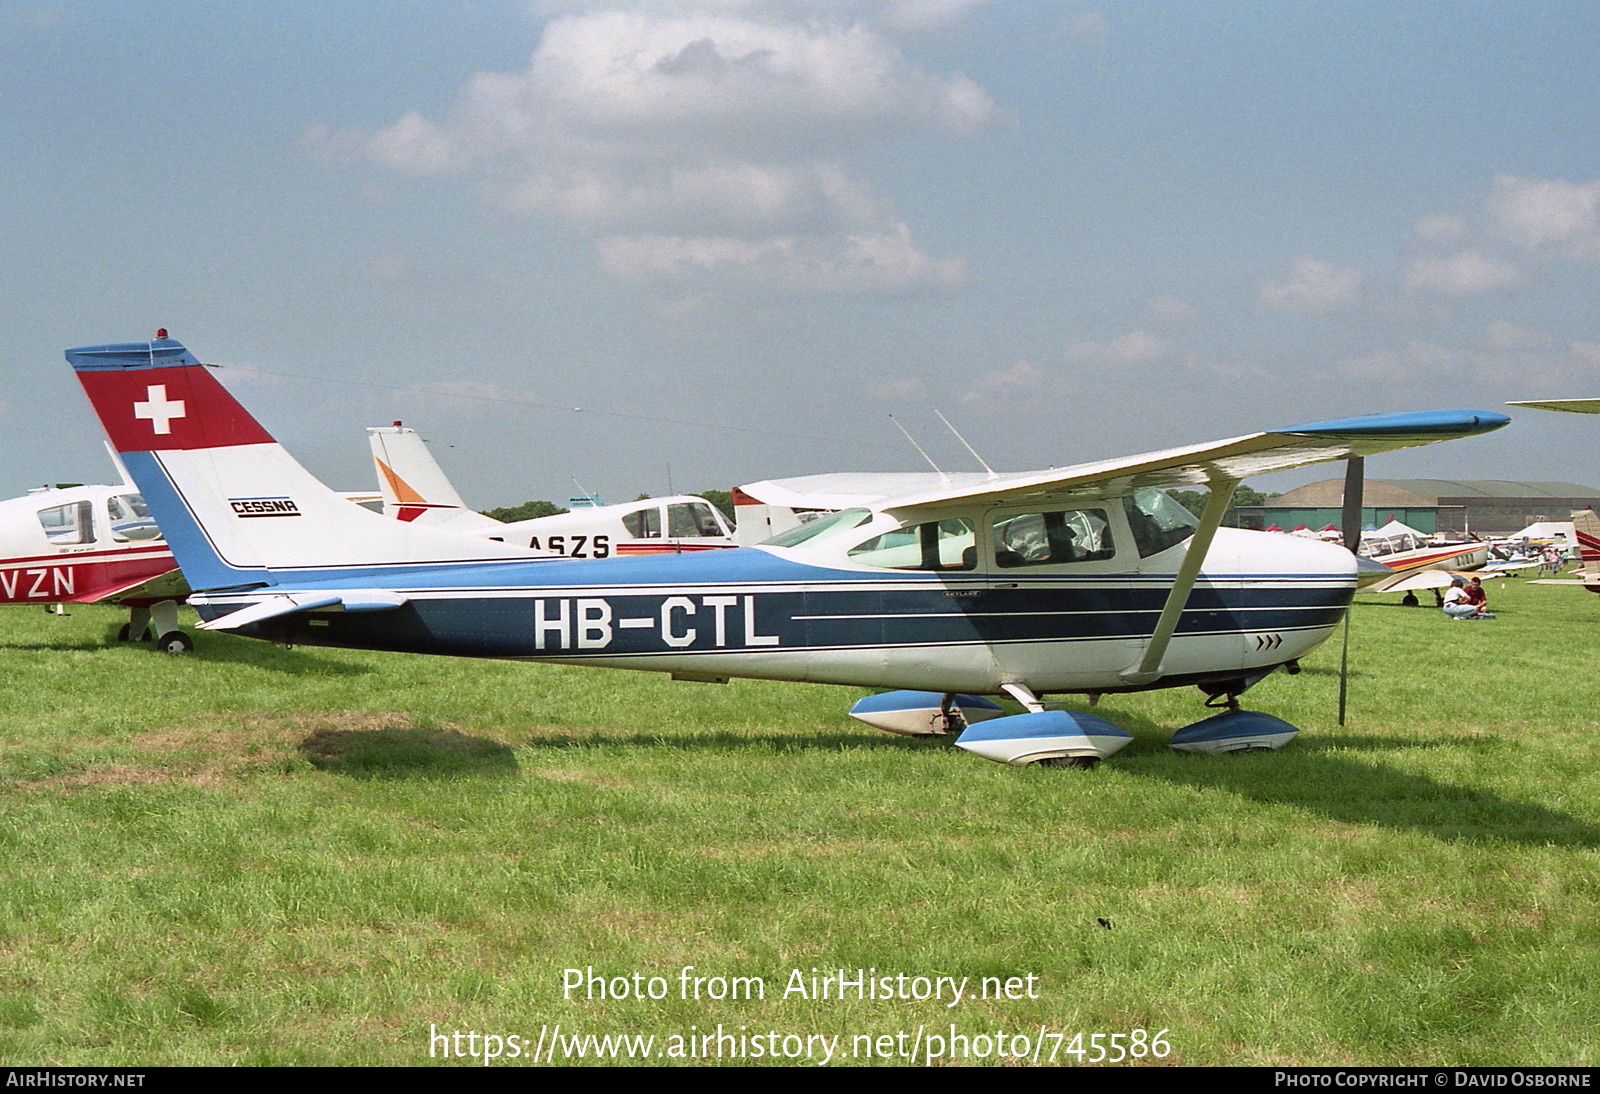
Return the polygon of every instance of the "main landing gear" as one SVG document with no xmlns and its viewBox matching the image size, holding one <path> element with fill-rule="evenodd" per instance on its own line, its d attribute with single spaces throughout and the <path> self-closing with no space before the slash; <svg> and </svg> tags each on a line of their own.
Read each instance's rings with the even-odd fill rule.
<svg viewBox="0 0 1600 1094">
<path fill-rule="evenodd" d="M 148 606 L 130 606 L 128 622 L 119 629 L 117 639 L 121 642 L 143 642 L 154 632 L 156 649 L 169 654 L 186 654 L 194 649 L 193 640 L 178 627 L 178 603 L 174 601 L 162 601 Z"/>
<path fill-rule="evenodd" d="M 866 697 L 854 705 L 850 715 L 876 728 L 910 736 L 942 736 L 955 733 L 955 745 L 984 758 L 1010 765 L 1091 768 L 1129 744 L 1132 736 L 1103 718 L 1086 713 L 1051 708 L 1023 683 L 1003 684 L 1004 691 L 1024 707 L 1025 713 L 1007 716 L 999 706 L 982 697 L 949 693 L 900 691 Z M 1237 697 L 1260 677 L 1201 686 L 1208 696 L 1207 707 L 1222 708 L 1219 713 L 1177 730 L 1168 743 L 1174 750 L 1209 753 L 1277 749 L 1297 735 L 1297 728 L 1271 715 L 1240 709 Z"/>
</svg>

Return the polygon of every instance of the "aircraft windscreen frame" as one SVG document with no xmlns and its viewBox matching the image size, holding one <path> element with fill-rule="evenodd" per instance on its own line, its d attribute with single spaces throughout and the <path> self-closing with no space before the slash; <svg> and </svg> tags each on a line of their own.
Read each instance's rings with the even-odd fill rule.
<svg viewBox="0 0 1600 1094">
<path fill-rule="evenodd" d="M 759 546 L 766 546 L 790 548 L 801 545 L 826 534 L 830 535 L 855 528 L 874 517 L 872 510 L 861 508 L 844 509 L 825 517 L 809 521 L 762 542 Z"/>
<path fill-rule="evenodd" d="M 1164 490 L 1142 489 L 1123 497 L 1124 508 L 1140 557 L 1147 558 L 1178 545 L 1192 537 L 1199 526 L 1199 520 L 1190 510 Z"/>
</svg>

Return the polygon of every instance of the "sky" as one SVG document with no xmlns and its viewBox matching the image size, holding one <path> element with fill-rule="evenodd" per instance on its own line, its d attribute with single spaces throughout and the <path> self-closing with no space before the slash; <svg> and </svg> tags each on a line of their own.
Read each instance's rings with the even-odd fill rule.
<svg viewBox="0 0 1600 1094">
<path fill-rule="evenodd" d="M 938 410 L 995 469 L 1024 470 L 1109 458 L 1345 415 L 1600 395 L 1600 11 L 1591 0 L 1383 2 L 1041 2 L 1033 0 L 280 1 L 270 4 L 0 0 L 0 287 L 0 497 L 49 481 L 112 481 L 99 430 L 61 355 L 68 346 L 146 339 L 160 326 L 190 347 L 308 468 L 339 490 L 374 485 L 362 427 L 402 420 L 421 431 L 469 504 L 482 508 L 596 490 L 607 502 L 807 473 L 926 470 L 903 426 L 945 471 L 979 469 Z M 1600 481 L 1600 418 L 1519 410 L 1499 434 L 1369 460 L 1369 476 Z M 1332 466 L 1252 482 L 1271 491 L 1342 473 Z"/>
</svg>

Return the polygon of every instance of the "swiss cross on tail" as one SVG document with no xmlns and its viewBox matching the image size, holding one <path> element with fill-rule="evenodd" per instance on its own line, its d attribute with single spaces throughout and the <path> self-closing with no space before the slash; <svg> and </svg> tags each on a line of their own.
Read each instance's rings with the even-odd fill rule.
<svg viewBox="0 0 1600 1094">
<path fill-rule="evenodd" d="M 99 346 L 70 351 L 82 383 L 118 452 L 185 450 L 271 443 L 271 437 L 181 344 L 165 337 L 164 330 L 151 342 Z"/>
<path fill-rule="evenodd" d="M 171 434 L 171 421 L 185 416 L 185 404 L 183 400 L 167 401 L 166 385 L 152 385 L 147 388 L 147 401 L 133 404 L 134 418 L 150 420 L 154 433 L 164 435 Z"/>
</svg>

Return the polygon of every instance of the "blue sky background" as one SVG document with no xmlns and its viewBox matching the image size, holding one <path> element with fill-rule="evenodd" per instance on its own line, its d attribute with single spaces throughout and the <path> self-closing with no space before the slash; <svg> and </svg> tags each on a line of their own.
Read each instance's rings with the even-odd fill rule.
<svg viewBox="0 0 1600 1094">
<path fill-rule="evenodd" d="M 372 483 L 362 427 L 403 419 L 426 434 L 469 503 L 484 507 L 571 494 L 574 479 L 614 500 L 802 473 L 925 467 L 887 418 L 892 413 L 950 470 L 975 466 L 931 412 L 941 408 L 996 468 L 1026 469 L 1138 452 L 1337 415 L 1600 394 L 1600 11 L 1595 3 L 1026 3 L 998 0 L 339 2 L 249 4 L 0 2 L 0 135 L 5 142 L 0 359 L 0 495 L 46 481 L 108 479 L 97 428 L 60 355 L 65 346 L 142 338 L 164 325 L 193 349 L 309 467 L 339 489 Z M 1499 435 L 1374 460 L 1371 475 L 1600 481 L 1600 419 L 1519 410 Z M 1256 483 L 1274 490 L 1339 472 L 1331 468 Z"/>
</svg>

